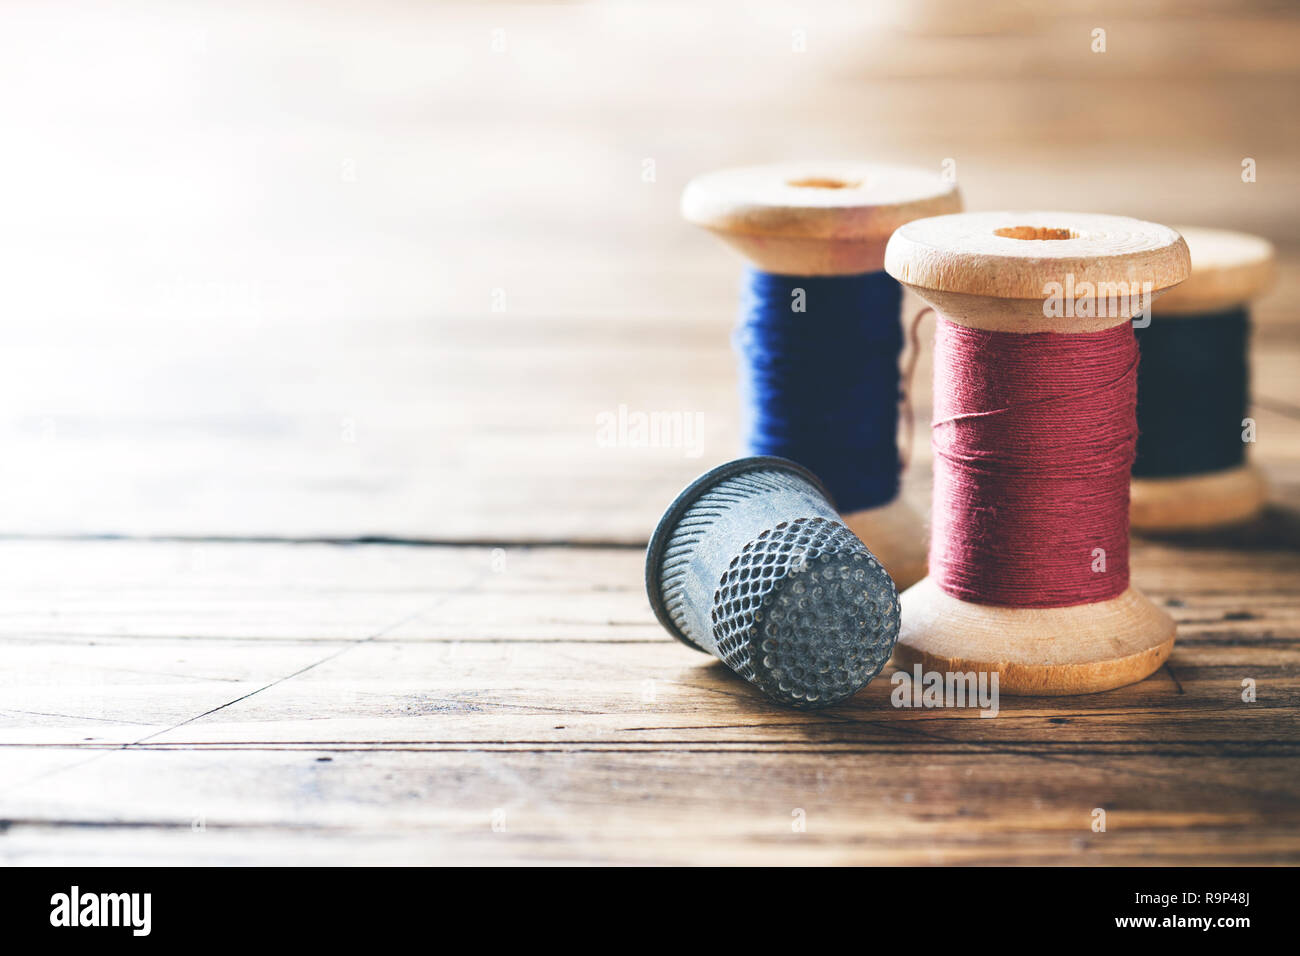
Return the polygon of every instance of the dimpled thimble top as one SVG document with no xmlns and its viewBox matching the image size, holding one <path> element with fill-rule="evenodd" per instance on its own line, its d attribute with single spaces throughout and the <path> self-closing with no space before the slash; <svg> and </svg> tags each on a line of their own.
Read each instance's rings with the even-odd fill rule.
<svg viewBox="0 0 1300 956">
<path fill-rule="evenodd" d="M 825 706 L 847 698 L 867 684 L 890 658 L 899 627 L 899 602 L 892 580 L 861 541 L 840 521 L 816 479 L 800 467 L 778 458 L 753 458 L 727 464 L 698 480 L 670 507 L 652 541 L 647 566 L 648 589 L 660 621 L 681 640 L 724 661 L 728 667 L 782 704 L 805 708 Z"/>
<path fill-rule="evenodd" d="M 715 593 L 711 614 L 719 655 L 731 668 L 777 700 L 797 706 L 810 707 L 829 705 L 852 695 L 876 675 L 891 656 L 899 625 L 899 602 L 891 579 L 863 544 L 844 525 L 815 516 L 782 523 L 753 540 L 732 562 Z"/>
</svg>

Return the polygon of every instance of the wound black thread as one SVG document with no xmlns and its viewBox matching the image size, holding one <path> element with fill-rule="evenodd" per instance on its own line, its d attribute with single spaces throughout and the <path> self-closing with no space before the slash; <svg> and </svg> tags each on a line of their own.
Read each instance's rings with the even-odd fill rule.
<svg viewBox="0 0 1300 956">
<path fill-rule="evenodd" d="M 1135 329 L 1140 351 L 1138 378 L 1138 440 L 1133 475 L 1140 478 L 1163 478 L 1202 474 L 1241 466 L 1245 460 L 1245 445 L 1241 437 L 1249 403 L 1249 379 L 1247 351 L 1250 324 L 1247 309 L 1241 308 L 1195 316 L 1156 316 L 1147 327 Z"/>
</svg>

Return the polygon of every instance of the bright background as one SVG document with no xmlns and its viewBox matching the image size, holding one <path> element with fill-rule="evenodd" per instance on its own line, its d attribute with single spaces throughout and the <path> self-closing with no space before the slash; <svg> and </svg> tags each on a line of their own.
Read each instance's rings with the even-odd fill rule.
<svg viewBox="0 0 1300 956">
<path fill-rule="evenodd" d="M 715 241 L 680 222 L 676 202 L 688 177 L 719 166 L 800 158 L 864 158 L 932 166 L 953 159 L 968 206 L 1100 211 L 1261 232 L 1292 258 L 1300 240 L 1300 127 L 1293 120 L 1300 84 L 1300 18 L 1287 2 L 924 2 L 507 4 L 481 3 L 6 3 L 0 35 L 0 116 L 7 146 L 0 153 L 0 317 L 0 433 L 9 452 L 0 487 L 0 531 L 29 534 L 374 535 L 444 539 L 643 541 L 664 500 L 695 471 L 738 450 L 728 345 L 739 263 Z M 634 410 L 702 411 L 707 428 L 703 459 L 685 460 L 680 449 L 598 449 L 594 416 L 624 404 Z M 1261 310 L 1260 354 L 1295 327 L 1282 305 L 1300 292 L 1290 257 L 1281 287 Z M 1243 158 L 1256 159 L 1258 182 L 1241 182 Z M 1093 53 L 1095 28 L 1106 30 L 1106 53 Z"/>
</svg>

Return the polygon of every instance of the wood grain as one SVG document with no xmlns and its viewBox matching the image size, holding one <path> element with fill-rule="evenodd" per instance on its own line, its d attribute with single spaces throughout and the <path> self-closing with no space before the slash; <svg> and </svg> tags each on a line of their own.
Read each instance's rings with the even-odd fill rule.
<svg viewBox="0 0 1300 956">
<path fill-rule="evenodd" d="M 1293 590 L 1300 554 L 1287 548 L 1247 552 L 1138 543 L 1135 579 L 1179 621 L 1180 641 L 1166 667 L 1140 685 L 1068 700 L 1004 697 L 995 720 L 967 711 L 894 708 L 887 674 L 843 708 L 809 715 L 773 706 L 711 659 L 682 647 L 655 628 L 639 584 L 641 555 L 632 548 L 518 548 L 495 566 L 490 548 L 134 542 L 10 542 L 0 547 L 0 566 L 27 596 L 26 606 L 0 620 L 1 857 L 6 861 L 306 862 L 714 862 L 1063 863 L 1296 862 L 1300 766 L 1300 627 Z M 1090 830 L 1097 807 L 1107 810 L 1107 833 Z M 1240 700 L 1244 678 L 1256 681 L 1257 701 Z M 519 600 L 530 605 L 532 626 L 520 626 Z M 77 585 L 36 586 L 67 573 Z M 807 830 L 791 831 L 796 810 L 804 810 Z M 507 830 L 492 830 L 499 810 Z"/>
<path fill-rule="evenodd" d="M 0 362 L 0 863 L 1300 863 L 1300 383 L 1300 226 L 1300 129 L 1293 123 L 1300 16 L 1271 2 L 971 4 L 950 0 L 864 6 L 403 4 L 261 5 L 19 2 L 6 5 L 0 113 L 15 144 L 0 161 L 3 340 Z M 1139 685 L 1073 699 L 1004 698 L 999 715 L 891 707 L 887 675 L 831 714 L 784 712 L 656 626 L 641 589 L 641 549 L 662 508 L 692 477 L 739 450 L 730 342 L 741 260 L 679 220 L 682 187 L 703 170 L 814 156 L 954 167 L 967 208 L 1062 208 L 1245 230 L 1277 244 L 1280 281 L 1256 304 L 1252 362 L 1258 462 L 1273 490 L 1271 511 L 1246 529 L 1134 541 L 1134 582 L 1179 624 L 1172 658 Z M 918 425 L 903 497 L 928 511 L 929 346 L 911 384 Z M 601 438 L 598 415 L 675 413 L 694 427 L 654 446 Z M 1107 28 L 1107 53 L 1089 49 L 1096 26 Z"/>
</svg>

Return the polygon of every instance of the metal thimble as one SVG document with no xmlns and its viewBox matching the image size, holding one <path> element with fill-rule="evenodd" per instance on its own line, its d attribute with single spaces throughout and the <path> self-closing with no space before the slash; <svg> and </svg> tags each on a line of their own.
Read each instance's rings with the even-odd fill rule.
<svg viewBox="0 0 1300 956">
<path fill-rule="evenodd" d="M 842 523 L 819 480 L 802 466 L 777 457 L 750 457 L 725 464 L 698 478 L 679 495 L 658 523 L 647 552 L 646 581 L 650 602 L 660 622 L 685 644 L 716 657 L 777 702 L 800 708 L 823 707 L 846 699 L 870 682 L 891 656 L 899 628 L 899 601 L 893 581 L 863 543 Z"/>
</svg>

